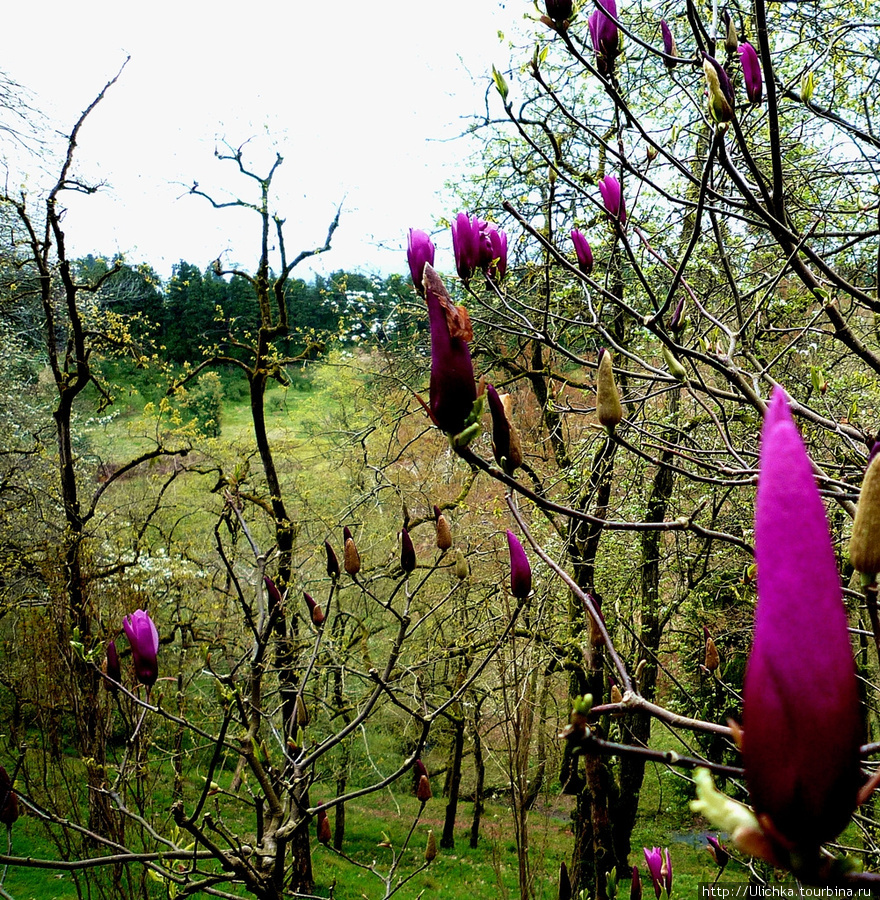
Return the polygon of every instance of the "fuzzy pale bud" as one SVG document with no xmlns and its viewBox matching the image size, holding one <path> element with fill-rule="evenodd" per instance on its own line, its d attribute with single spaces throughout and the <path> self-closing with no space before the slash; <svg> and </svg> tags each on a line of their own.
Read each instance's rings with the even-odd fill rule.
<svg viewBox="0 0 880 900">
<path fill-rule="evenodd" d="M 610 352 L 603 349 L 600 353 L 600 358 L 596 378 L 597 400 L 597 417 L 602 425 L 612 432 L 623 418 L 623 410 L 613 372 L 613 365 Z"/>
</svg>

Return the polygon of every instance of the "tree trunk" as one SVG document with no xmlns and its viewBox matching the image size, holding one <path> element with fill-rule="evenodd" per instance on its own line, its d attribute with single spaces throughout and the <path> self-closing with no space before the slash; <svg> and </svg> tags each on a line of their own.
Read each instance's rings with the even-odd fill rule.
<svg viewBox="0 0 880 900">
<path fill-rule="evenodd" d="M 444 826 L 440 843 L 441 848 L 446 849 L 455 848 L 454 833 L 461 780 L 461 773 L 464 745 L 464 721 L 461 716 L 450 717 L 453 727 L 453 737 L 451 770 L 448 782 L 449 786 L 449 796 L 446 808 Z"/>
</svg>

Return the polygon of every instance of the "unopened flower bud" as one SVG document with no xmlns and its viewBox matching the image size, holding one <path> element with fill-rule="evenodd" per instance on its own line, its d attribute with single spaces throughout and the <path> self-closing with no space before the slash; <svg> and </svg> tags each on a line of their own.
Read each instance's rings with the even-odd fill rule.
<svg viewBox="0 0 880 900">
<path fill-rule="evenodd" d="M 737 51 L 739 44 L 735 23 L 729 12 L 725 9 L 723 16 L 726 28 L 725 33 L 724 47 L 728 54 L 732 54 Z"/>
<path fill-rule="evenodd" d="M 412 540 L 406 528 L 401 529 L 401 551 L 400 562 L 402 570 L 408 575 L 416 568 L 416 555 Z"/>
<path fill-rule="evenodd" d="M 420 775 L 416 793 L 417 798 L 420 802 L 425 803 L 432 798 L 432 793 L 429 780 L 427 775 Z"/>
<path fill-rule="evenodd" d="M 509 394 L 499 395 L 497 391 L 493 385 L 488 385 L 486 391 L 493 423 L 493 453 L 498 464 L 509 476 L 522 464 L 522 453 L 521 444 L 518 432 L 513 423 L 511 414 L 512 402 Z"/>
<path fill-rule="evenodd" d="M 307 726 L 310 719 L 308 711 L 304 701 L 302 695 L 298 695 L 296 699 L 295 710 L 296 723 L 299 727 L 303 728 Z"/>
<path fill-rule="evenodd" d="M 319 842 L 326 845 L 330 843 L 331 837 L 331 829 L 328 816 L 326 810 L 322 808 L 317 811 L 317 838 Z"/>
<path fill-rule="evenodd" d="M 710 672 L 716 671 L 720 665 L 720 656 L 715 643 L 712 637 L 707 635 L 705 644 L 704 663 L 705 668 Z"/>
<path fill-rule="evenodd" d="M 359 573 L 361 566 L 361 562 L 359 553 L 352 537 L 350 529 L 346 526 L 344 529 L 344 567 L 347 574 L 354 576 Z"/>
<path fill-rule="evenodd" d="M 708 843 L 706 849 L 713 860 L 719 868 L 724 869 L 729 861 L 730 856 L 727 850 L 717 837 L 711 836 L 707 836 Z"/>
<path fill-rule="evenodd" d="M 463 552 L 460 549 L 456 551 L 454 567 L 454 573 L 461 581 L 467 578 L 469 574 L 469 565 Z"/>
<path fill-rule="evenodd" d="M 325 616 L 321 608 L 309 593 L 305 592 L 303 594 L 306 603 L 309 609 L 311 620 L 316 626 L 320 626 L 325 620 Z"/>
<path fill-rule="evenodd" d="M 600 356 L 596 380 L 597 392 L 597 417 L 602 425 L 612 432 L 623 418 L 623 411 L 613 373 L 613 365 L 610 352 L 603 348 L 600 352 Z"/>
<path fill-rule="evenodd" d="M 571 900 L 572 896 L 572 888 L 568 871 L 566 864 L 563 861 L 560 865 L 560 870 L 558 900 Z"/>
<path fill-rule="evenodd" d="M 849 550 L 850 562 L 858 572 L 871 576 L 880 572 L 880 443 L 875 443 L 869 458 L 869 462 L 864 477 L 855 517 Z"/>
<path fill-rule="evenodd" d="M 10 828 L 19 816 L 19 805 L 17 795 L 13 788 L 13 784 L 9 776 L 4 767 L 0 764 L 0 823 Z"/>
<path fill-rule="evenodd" d="M 507 538 L 510 557 L 511 573 L 510 589 L 513 596 L 519 599 L 526 599 L 531 592 L 532 582 L 532 576 L 530 564 L 521 543 L 512 532 L 508 529 Z"/>
<path fill-rule="evenodd" d="M 436 544 L 439 550 L 444 552 L 448 550 L 452 547 L 452 539 L 451 528 L 448 520 L 435 504 L 434 511 L 436 526 Z"/>
<path fill-rule="evenodd" d="M 433 861 L 436 857 L 438 852 L 437 849 L 437 844 L 433 829 L 428 829 L 425 853 L 425 861 L 429 863 Z"/>
<path fill-rule="evenodd" d="M 613 684 L 611 688 L 610 694 L 610 698 L 612 703 L 623 703 L 623 696 L 617 684 Z"/>
<path fill-rule="evenodd" d="M 338 559 L 332 547 L 329 542 L 325 540 L 324 544 L 326 552 L 327 560 L 326 570 L 328 577 L 335 579 L 339 577 L 340 573 L 340 569 Z"/>
<path fill-rule="evenodd" d="M 121 682 L 121 668 L 117 650 L 115 645 L 115 641 L 112 640 L 108 642 L 106 650 L 106 656 L 103 668 L 104 673 L 115 682 Z M 118 690 L 117 685 L 110 682 L 105 682 L 108 689 L 115 694 Z"/>
</svg>

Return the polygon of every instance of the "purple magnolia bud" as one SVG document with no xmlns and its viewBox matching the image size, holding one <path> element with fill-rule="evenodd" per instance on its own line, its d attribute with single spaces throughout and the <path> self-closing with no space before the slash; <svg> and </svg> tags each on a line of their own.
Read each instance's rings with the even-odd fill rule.
<svg viewBox="0 0 880 900">
<path fill-rule="evenodd" d="M 709 108 L 713 121 L 719 124 L 727 123 L 733 118 L 735 101 L 732 84 L 724 68 L 712 57 L 703 51 L 703 69 L 706 77 L 709 100 Z"/>
<path fill-rule="evenodd" d="M 332 547 L 329 542 L 325 540 L 324 545 L 326 553 L 327 559 L 326 569 L 328 577 L 335 579 L 340 576 L 340 568 L 338 559 Z"/>
<path fill-rule="evenodd" d="M 511 573 L 511 592 L 517 599 L 525 599 L 531 593 L 532 579 L 531 568 L 528 559 L 520 542 L 512 532 L 508 529 L 507 536 L 510 557 Z"/>
<path fill-rule="evenodd" d="M 597 67 L 600 73 L 605 76 L 609 75 L 613 72 L 615 60 L 620 51 L 618 27 L 610 16 L 616 19 L 617 15 L 616 0 L 596 0 L 602 9 L 595 9 L 588 19 L 588 25 L 595 54 L 597 58 Z"/>
<path fill-rule="evenodd" d="M 107 645 L 106 652 L 106 657 L 104 667 L 104 673 L 114 682 L 121 683 L 121 668 L 118 654 L 114 640 L 110 640 Z M 118 689 L 116 684 L 106 683 L 108 688 L 115 693 Z"/>
<path fill-rule="evenodd" d="M 642 885 L 638 867 L 634 865 L 632 868 L 632 876 L 630 892 L 630 900 L 642 900 Z"/>
<path fill-rule="evenodd" d="M 625 202 L 620 183 L 615 176 L 609 175 L 599 180 L 598 185 L 606 210 L 613 219 L 618 219 L 621 225 L 625 225 L 626 221 L 626 215 Z"/>
<path fill-rule="evenodd" d="M 727 850 L 717 837 L 709 835 L 707 837 L 708 844 L 706 848 L 713 860 L 719 868 L 724 869 L 729 861 L 730 856 Z"/>
<path fill-rule="evenodd" d="M 738 49 L 742 65 L 745 87 L 750 102 L 754 104 L 760 104 L 762 99 L 762 76 L 760 64 L 756 50 L 749 42 L 742 42 Z"/>
<path fill-rule="evenodd" d="M 19 816 L 19 807 L 18 798 L 11 779 L 3 766 L 0 764 L 0 823 L 8 827 L 12 826 Z"/>
<path fill-rule="evenodd" d="M 661 19 L 660 22 L 661 31 L 665 54 L 669 57 L 677 57 L 678 53 L 677 46 L 673 35 L 665 19 Z M 667 67 L 671 69 L 676 65 L 676 61 L 669 59 L 665 59 L 664 62 Z"/>
<path fill-rule="evenodd" d="M 556 22 L 561 22 L 571 18 L 573 10 L 573 4 L 572 0 L 546 0 L 545 6 L 548 17 Z"/>
<path fill-rule="evenodd" d="M 737 50 L 739 42 L 735 23 L 728 10 L 724 10 L 722 15 L 725 25 L 725 33 L 724 46 L 727 53 L 732 55 Z"/>
<path fill-rule="evenodd" d="M 457 272 L 463 281 L 467 283 L 480 266 L 481 252 L 481 220 L 466 213 L 459 213 L 453 221 L 451 226 L 454 254 Z"/>
<path fill-rule="evenodd" d="M 411 538 L 407 529 L 403 528 L 401 531 L 401 551 L 400 562 L 402 570 L 409 575 L 416 567 L 416 556 L 414 546 Z"/>
<path fill-rule="evenodd" d="M 563 861 L 560 865 L 560 874 L 559 883 L 558 900 L 571 900 L 572 896 L 572 888 L 570 878 L 566 864 Z"/>
<path fill-rule="evenodd" d="M 137 679 L 149 688 L 156 682 L 158 675 L 158 666 L 157 657 L 159 645 L 159 636 L 155 625 L 146 611 L 140 609 L 123 619 L 123 626 L 131 647 Z"/>
<path fill-rule="evenodd" d="M 586 238 L 581 231 L 577 229 L 573 229 L 570 234 L 574 247 L 579 268 L 585 275 L 589 275 L 593 268 L 594 263 L 593 256 L 590 246 Z"/>
<path fill-rule="evenodd" d="M 480 233 L 480 247 L 479 268 L 483 271 L 487 278 L 498 281 L 503 280 L 507 266 L 507 237 L 505 232 L 492 223 L 482 222 Z"/>
<path fill-rule="evenodd" d="M 677 333 L 683 329 L 685 324 L 684 316 L 686 308 L 686 297 L 682 296 L 675 308 L 673 315 L 670 321 L 670 329 L 675 333 Z"/>
<path fill-rule="evenodd" d="M 281 593 L 271 578 L 264 575 L 263 580 L 271 601 L 271 605 L 275 607 L 279 605 L 284 601 Z"/>
<path fill-rule="evenodd" d="M 859 754 L 862 732 L 856 675 L 836 561 L 824 508 L 805 447 L 792 418 L 785 392 L 776 386 L 765 416 L 761 441 L 755 520 L 755 556 L 757 571 L 757 600 L 753 647 L 747 663 L 744 685 L 742 750 L 746 781 L 756 813 L 769 819 L 768 838 L 778 835 L 798 856 L 817 854 L 819 845 L 839 834 L 853 813 L 861 780 Z"/>
<path fill-rule="evenodd" d="M 522 463 L 522 451 L 519 435 L 510 418 L 510 398 L 508 394 L 499 395 L 493 385 L 487 385 L 486 391 L 493 423 L 493 432 L 492 443 L 494 457 L 499 466 L 508 474 L 512 474 Z"/>
<path fill-rule="evenodd" d="M 424 297 L 423 275 L 425 264 L 434 265 L 435 247 L 428 234 L 422 230 L 410 229 L 408 243 L 407 258 L 414 286 L 420 295 Z"/>
<path fill-rule="evenodd" d="M 660 899 L 664 884 L 662 870 L 664 862 L 660 848 L 655 847 L 650 850 L 646 846 L 643 850 L 649 875 L 652 881 L 655 892 L 656 898 Z"/>
<path fill-rule="evenodd" d="M 468 341 L 473 337 L 466 309 L 454 305 L 440 278 L 431 266 L 425 268 L 426 295 L 431 333 L 431 368 L 429 396 L 431 416 L 438 427 L 449 435 L 457 435 L 464 429 L 477 395 Z"/>
</svg>

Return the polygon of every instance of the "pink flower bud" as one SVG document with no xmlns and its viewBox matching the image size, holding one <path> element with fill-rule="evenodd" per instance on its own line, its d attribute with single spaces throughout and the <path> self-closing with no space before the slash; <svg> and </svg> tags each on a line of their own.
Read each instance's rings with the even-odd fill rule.
<svg viewBox="0 0 880 900">
<path fill-rule="evenodd" d="M 123 626 L 130 643 L 135 667 L 136 676 L 141 683 L 150 688 L 156 681 L 158 676 L 158 666 L 157 657 L 159 645 L 159 636 L 155 625 L 146 611 L 139 609 L 129 616 L 124 617 Z"/>
</svg>

